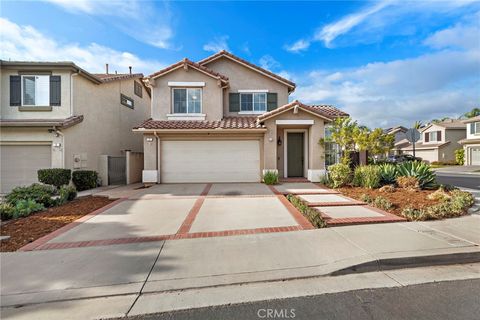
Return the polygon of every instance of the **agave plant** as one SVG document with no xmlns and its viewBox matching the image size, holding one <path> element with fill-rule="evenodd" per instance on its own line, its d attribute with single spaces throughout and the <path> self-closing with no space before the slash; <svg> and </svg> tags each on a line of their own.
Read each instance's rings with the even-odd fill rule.
<svg viewBox="0 0 480 320">
<path fill-rule="evenodd" d="M 389 184 L 394 184 L 396 180 L 397 174 L 397 169 L 396 165 L 387 163 L 379 166 L 380 168 L 380 172 L 381 176 L 382 184 L 388 185 Z"/>
<path fill-rule="evenodd" d="M 425 189 L 431 189 L 437 187 L 436 180 L 436 176 L 429 165 L 423 162 L 416 161 L 414 162 L 404 162 L 397 166 L 397 176 L 402 176 L 413 177 L 417 178 L 420 188 Z"/>
</svg>

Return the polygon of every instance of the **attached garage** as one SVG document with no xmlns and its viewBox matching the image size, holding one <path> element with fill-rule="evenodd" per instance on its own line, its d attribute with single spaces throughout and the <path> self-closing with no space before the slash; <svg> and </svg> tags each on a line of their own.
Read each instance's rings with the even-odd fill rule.
<svg viewBox="0 0 480 320">
<path fill-rule="evenodd" d="M 260 146 L 258 140 L 203 140 L 191 141 L 161 141 L 161 149 L 160 153 L 161 165 L 161 183 L 184 183 L 207 182 L 260 182 Z"/>
<path fill-rule="evenodd" d="M 37 174 L 37 170 L 43 168 L 50 168 L 52 159 L 50 145 L 2 145 L 0 148 L 0 160 L 1 174 L 0 193 L 7 193 L 17 186 L 28 185 L 38 181 Z"/>
<path fill-rule="evenodd" d="M 480 147 L 473 147 L 469 150 L 471 150 L 471 165 L 480 165 Z"/>
</svg>

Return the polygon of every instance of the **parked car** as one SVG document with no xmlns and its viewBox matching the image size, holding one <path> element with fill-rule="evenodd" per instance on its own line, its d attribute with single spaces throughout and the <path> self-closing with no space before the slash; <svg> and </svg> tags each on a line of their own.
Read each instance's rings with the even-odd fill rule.
<svg viewBox="0 0 480 320">
<path fill-rule="evenodd" d="M 399 163 L 411 161 L 422 161 L 422 158 L 418 157 L 415 157 L 409 154 L 402 154 L 400 155 L 395 155 L 389 156 L 386 160 L 386 162 L 393 163 Z"/>
</svg>

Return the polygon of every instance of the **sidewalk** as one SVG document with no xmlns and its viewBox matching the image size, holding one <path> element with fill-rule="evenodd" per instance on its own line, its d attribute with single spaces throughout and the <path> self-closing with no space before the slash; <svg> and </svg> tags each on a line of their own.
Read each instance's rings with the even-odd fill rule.
<svg viewBox="0 0 480 320">
<path fill-rule="evenodd" d="M 382 268 L 390 266 L 397 261 L 415 265 L 420 257 L 433 256 L 421 263 L 440 264 L 461 263 L 453 257 L 466 257 L 479 261 L 480 227 L 480 216 L 476 215 L 442 221 L 351 226 L 293 232 L 181 240 L 79 248 L 1 254 L 1 266 L 2 286 L 1 291 L 2 319 L 35 318 L 62 319 L 74 309 L 78 318 L 99 317 L 122 317 L 132 310 L 142 314 L 140 302 L 153 294 L 181 292 L 186 289 L 196 289 L 196 295 L 207 303 L 210 288 L 227 288 L 233 285 L 262 283 L 279 280 L 327 277 L 336 272 L 352 273 L 357 266 L 373 264 Z M 97 303 L 87 303 L 93 297 Z M 149 311 L 154 301 L 150 300 Z M 177 301 L 177 308 L 183 301 Z"/>
</svg>

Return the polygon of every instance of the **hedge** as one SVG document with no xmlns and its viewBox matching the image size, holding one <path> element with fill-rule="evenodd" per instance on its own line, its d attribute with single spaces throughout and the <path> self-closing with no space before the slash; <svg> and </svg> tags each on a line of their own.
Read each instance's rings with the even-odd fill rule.
<svg viewBox="0 0 480 320">
<path fill-rule="evenodd" d="M 96 171 L 86 170 L 77 170 L 79 171 L 74 171 L 72 174 L 72 181 L 76 187 L 77 191 L 89 190 L 87 189 L 95 188 L 97 185 L 97 181 L 98 175 Z"/>
<path fill-rule="evenodd" d="M 70 183 L 71 175 L 71 170 L 67 169 L 55 168 L 48 169 L 41 169 L 37 171 L 38 178 L 39 182 L 41 182 L 45 184 L 52 185 L 58 188 L 64 185 L 68 185 Z"/>
</svg>

